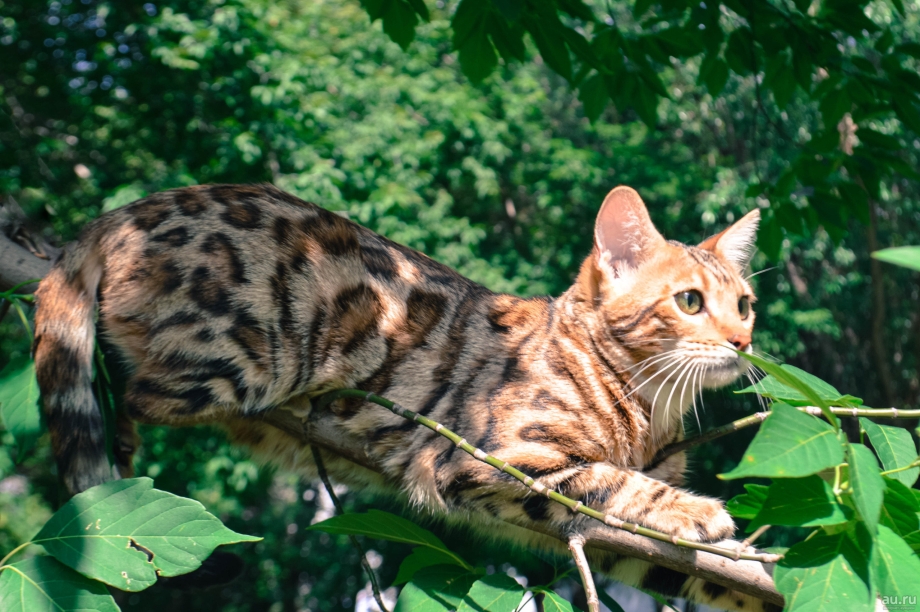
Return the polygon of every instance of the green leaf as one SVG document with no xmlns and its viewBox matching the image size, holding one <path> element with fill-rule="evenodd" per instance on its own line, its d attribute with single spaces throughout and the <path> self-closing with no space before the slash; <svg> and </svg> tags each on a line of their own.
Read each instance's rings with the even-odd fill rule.
<svg viewBox="0 0 920 612">
<path fill-rule="evenodd" d="M 397 601 L 394 612 L 446 612 L 456 610 L 465 596 L 479 576 L 465 569 L 452 565 L 439 565 L 421 569 L 416 574 L 412 581 L 403 588 Z"/>
<path fill-rule="evenodd" d="M 850 484 L 853 490 L 853 499 L 857 510 L 871 532 L 874 533 L 878 523 L 885 490 L 885 484 L 880 472 L 875 456 L 867 447 L 861 444 L 848 444 L 848 453 Z"/>
<path fill-rule="evenodd" d="M 788 64 L 784 63 L 777 73 L 772 81 L 770 88 L 773 94 L 776 105 L 781 109 L 785 108 L 791 100 L 796 88 L 796 82 L 791 68 Z"/>
<path fill-rule="evenodd" d="M 365 513 L 352 513 L 336 516 L 308 527 L 309 530 L 316 530 L 339 535 L 362 535 L 374 538 L 427 547 L 439 551 L 467 570 L 471 571 L 472 567 L 447 548 L 439 538 L 429 531 L 404 518 L 387 512 L 372 509 Z"/>
<path fill-rule="evenodd" d="M 524 61 L 526 51 L 523 39 L 524 30 L 518 23 L 511 26 L 500 16 L 496 14 L 491 14 L 488 21 L 487 28 L 487 32 L 498 52 L 506 62 L 511 62 L 515 60 L 520 61 Z"/>
<path fill-rule="evenodd" d="M 506 574 L 497 573 L 485 576 L 474 583 L 462 601 L 456 612 L 514 612 L 522 601 L 524 589 L 518 582 Z"/>
<path fill-rule="evenodd" d="M 435 565 L 443 565 L 458 564 L 456 558 L 436 549 L 423 546 L 420 546 L 413 549 L 410 555 L 405 558 L 400 565 L 396 578 L 393 583 L 395 585 L 403 584 L 411 580 L 417 571 L 425 567 L 429 567 Z"/>
<path fill-rule="evenodd" d="M 876 585 L 881 596 L 892 598 L 917 594 L 917 580 L 920 575 L 920 560 L 908 544 L 892 530 L 884 526 L 880 526 L 877 539 L 876 551 L 873 557 L 873 567 Z"/>
<path fill-rule="evenodd" d="M 7 612 L 118 612 L 119 608 L 104 585 L 83 576 L 62 564 L 52 557 L 38 556 L 4 567 L 0 575 L 0 610 Z"/>
<path fill-rule="evenodd" d="M 829 130 L 836 127 L 845 114 L 851 110 L 852 103 L 846 89 L 839 89 L 830 92 L 824 96 L 820 104 L 820 109 L 824 122 L 825 127 Z"/>
<path fill-rule="evenodd" d="M 747 528 L 751 532 L 764 525 L 807 526 L 832 525 L 846 522 L 852 514 L 851 510 L 837 503 L 831 486 L 817 475 L 796 479 L 780 479 L 771 484 L 762 508 Z"/>
<path fill-rule="evenodd" d="M 905 486 L 902 482 L 885 476 L 886 489 L 880 516 L 880 524 L 891 529 L 905 540 L 917 540 L 920 536 L 920 502 L 911 489 Z M 920 552 L 920 548 L 914 547 L 915 552 Z"/>
<path fill-rule="evenodd" d="M 585 114 L 588 119 L 593 122 L 597 120 L 607 103 L 608 97 L 602 74 L 595 74 L 584 81 L 579 89 L 579 97 L 584 106 Z"/>
<path fill-rule="evenodd" d="M 899 119 L 910 129 L 916 133 L 920 133 L 920 111 L 918 111 L 912 100 L 913 96 L 905 96 L 901 97 L 894 97 L 892 101 L 892 106 Z"/>
<path fill-rule="evenodd" d="M 498 59 L 496 52 L 486 33 L 484 24 L 478 24 L 472 32 L 458 49 L 458 53 L 463 73 L 474 83 L 479 83 L 491 73 L 497 65 Z"/>
<path fill-rule="evenodd" d="M 734 518 L 749 519 L 753 519 L 760 511 L 767 496 L 770 487 L 765 485 L 753 484 L 745 484 L 744 487 L 748 493 L 738 495 L 730 500 L 726 504 L 726 509 Z"/>
<path fill-rule="evenodd" d="M 389 0 L 387 11 L 382 15 L 383 31 L 404 50 L 408 48 L 415 36 L 415 28 L 418 22 L 416 11 L 406 0 Z"/>
<path fill-rule="evenodd" d="M 10 362 L 0 374 L 0 415 L 4 427 L 14 436 L 20 456 L 34 447 L 35 442 L 42 432 L 42 424 L 38 405 L 39 391 L 36 378 L 34 361 L 30 359 L 27 363 L 19 365 Z"/>
<path fill-rule="evenodd" d="M 236 533 L 226 527 L 198 502 L 155 489 L 149 477 L 114 481 L 97 486 L 75 496 L 56 512 L 33 540 L 60 561 L 84 575 L 126 591 L 141 591 L 156 582 L 157 576 L 172 577 L 192 571 L 220 545 L 242 542 L 257 541 L 261 539 Z"/>
<path fill-rule="evenodd" d="M 907 246 L 903 247 L 895 247 L 885 249 L 872 253 L 872 257 L 885 262 L 920 271 L 920 246 Z"/>
<path fill-rule="evenodd" d="M 551 69 L 568 81 L 571 81 L 572 75 L 571 59 L 561 30 L 564 26 L 541 20 L 531 21 L 531 26 L 528 30 L 537 47 L 542 58 Z"/>
<path fill-rule="evenodd" d="M 424 0 L 408 0 L 408 3 L 415 12 L 426 22 L 430 21 L 430 15 Z"/>
<path fill-rule="evenodd" d="M 812 402 L 804 393 L 781 381 L 771 374 L 752 386 L 735 392 L 740 394 L 745 393 L 756 393 L 774 400 L 782 401 L 791 405 L 800 406 L 810 405 Z M 809 386 L 816 395 L 833 405 L 853 406 L 850 400 L 857 400 L 859 406 L 862 400 L 841 393 L 831 385 L 817 377 L 791 365 L 783 364 L 779 367 Z"/>
<path fill-rule="evenodd" d="M 524 8 L 524 4 L 523 0 L 492 0 L 492 4 L 496 7 L 503 17 L 509 22 L 514 22 L 519 19 Z"/>
<path fill-rule="evenodd" d="M 778 402 L 773 404 L 771 412 L 746 451 L 739 465 L 729 473 L 718 475 L 723 479 L 732 479 L 755 476 L 780 478 L 807 476 L 842 463 L 844 456 L 843 449 L 833 428 L 818 418 L 801 412 L 786 403 Z"/>
<path fill-rule="evenodd" d="M 862 428 L 866 431 L 873 446 L 885 471 L 907 466 L 917 458 L 917 448 L 909 431 L 903 428 L 881 425 L 875 423 L 863 417 L 859 419 Z M 893 473 L 889 477 L 899 480 L 909 487 L 915 483 L 920 473 L 920 467 Z"/>
<path fill-rule="evenodd" d="M 704 78 L 704 81 L 711 96 L 716 97 L 723 91 L 729 77 L 729 68 L 727 63 L 723 59 L 716 58 L 713 62 L 712 66 Z"/>
<path fill-rule="evenodd" d="M 753 72 L 755 68 L 753 41 L 750 28 L 742 27 L 735 30 L 730 34 L 725 51 L 725 58 L 730 68 L 739 75 L 744 75 Z"/>
<path fill-rule="evenodd" d="M 543 608 L 544 612 L 576 612 L 577 608 L 575 608 L 568 601 L 561 597 L 553 591 L 541 589 L 538 591 L 544 593 Z"/>
<path fill-rule="evenodd" d="M 740 352 L 738 354 L 774 377 L 781 383 L 799 392 L 804 399 L 808 402 L 821 408 L 823 414 L 835 429 L 839 427 L 838 419 L 830 410 L 831 403 L 826 396 L 831 390 L 836 391 L 833 387 L 817 378 L 791 366 L 785 365 L 781 366 L 754 355 Z M 844 401 L 843 405 L 861 405 L 861 399 L 848 396 L 840 396 L 839 400 Z M 791 397 L 787 400 L 787 403 L 795 403 L 795 397 Z"/>
<path fill-rule="evenodd" d="M 605 589 L 602 588 L 597 590 L 598 595 L 600 602 L 606 606 L 610 612 L 625 612 L 621 605 L 608 594 Z"/>
<path fill-rule="evenodd" d="M 867 561 L 864 554 L 845 533 L 826 535 L 819 533 L 813 537 L 792 547 L 776 567 L 774 574 L 776 589 L 786 597 L 785 612 L 871 612 L 874 608 L 872 601 L 875 591 L 867 586 L 870 581 Z"/>
</svg>

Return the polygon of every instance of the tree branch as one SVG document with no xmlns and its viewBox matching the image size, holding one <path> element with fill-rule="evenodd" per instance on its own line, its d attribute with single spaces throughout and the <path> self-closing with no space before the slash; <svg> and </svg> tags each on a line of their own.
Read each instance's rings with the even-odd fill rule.
<svg viewBox="0 0 920 612">
<path fill-rule="evenodd" d="M 44 277 L 51 268 L 52 262 L 35 256 L 0 232 L 0 292 L 25 282 Z M 32 293 L 37 287 L 37 283 L 20 287 L 21 293 Z"/>
</svg>

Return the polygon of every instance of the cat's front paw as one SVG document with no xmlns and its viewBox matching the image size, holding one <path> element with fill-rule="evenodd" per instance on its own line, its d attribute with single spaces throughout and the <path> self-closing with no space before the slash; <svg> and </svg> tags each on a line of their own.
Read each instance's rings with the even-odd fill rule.
<svg viewBox="0 0 920 612">
<path fill-rule="evenodd" d="M 725 511 L 723 503 L 719 500 L 685 494 L 679 503 L 656 513 L 650 513 L 648 517 L 650 523 L 654 523 L 653 528 L 689 541 L 698 542 L 714 542 L 730 538 L 736 529 L 732 517 Z"/>
</svg>

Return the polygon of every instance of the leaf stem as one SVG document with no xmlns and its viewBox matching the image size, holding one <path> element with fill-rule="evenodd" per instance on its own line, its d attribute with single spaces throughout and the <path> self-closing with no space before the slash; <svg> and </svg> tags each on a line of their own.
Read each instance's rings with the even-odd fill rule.
<svg viewBox="0 0 920 612">
<path fill-rule="evenodd" d="M 908 465 L 880 472 L 881 475 L 885 476 L 896 473 L 908 470 L 920 466 L 920 456 Z"/>
<path fill-rule="evenodd" d="M 670 456 L 696 446 L 707 443 L 744 428 L 762 423 L 770 413 L 770 410 L 747 416 L 699 435 L 668 445 L 659 450 L 651 462 L 644 469 L 649 470 L 659 465 Z M 910 410 L 891 408 L 883 408 L 879 409 L 867 408 L 831 407 L 830 410 L 834 415 L 846 417 L 903 418 L 920 418 L 920 410 Z M 815 406 L 801 406 L 796 408 L 801 411 L 816 416 L 824 416 L 822 409 Z"/>
<path fill-rule="evenodd" d="M 317 399 L 317 407 L 321 409 L 339 398 L 360 398 L 388 409 L 399 416 L 422 425 L 450 440 L 461 450 L 481 461 L 513 477 L 531 490 L 567 507 L 574 513 L 585 515 L 609 526 L 663 542 L 668 542 L 681 547 L 708 552 L 734 560 L 741 559 L 769 563 L 775 563 L 781 559 L 782 555 L 764 553 L 760 554 L 746 553 L 739 555 L 738 551 L 715 545 L 684 540 L 675 536 L 640 526 L 598 511 L 576 500 L 567 497 L 549 488 L 506 462 L 470 445 L 465 439 L 435 421 L 404 408 L 392 401 L 367 391 L 355 389 L 342 389 L 325 393 Z"/>
<path fill-rule="evenodd" d="M 5 569 L 7 560 L 8 560 L 18 552 L 29 546 L 32 542 L 31 540 L 20 545 L 15 548 L 1 559 L 0 560 L 0 570 Z"/>
<path fill-rule="evenodd" d="M 13 306 L 16 310 L 20 317 L 22 323 L 28 332 L 30 337 L 33 335 L 31 326 L 28 321 L 28 319 L 18 301 L 14 299 L 11 302 Z"/>
</svg>

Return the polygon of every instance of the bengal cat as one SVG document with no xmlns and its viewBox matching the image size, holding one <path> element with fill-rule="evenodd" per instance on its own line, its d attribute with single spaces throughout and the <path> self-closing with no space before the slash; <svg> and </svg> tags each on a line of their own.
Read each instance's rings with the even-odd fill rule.
<svg viewBox="0 0 920 612">
<path fill-rule="evenodd" d="M 37 292 L 35 355 L 37 373 L 59 472 L 71 493 L 129 473 L 137 439 L 130 420 L 121 418 L 113 450 L 117 468 L 109 466 L 102 417 L 91 390 L 96 308 L 100 330 L 132 369 L 124 401 L 131 420 L 171 425 L 218 424 L 262 459 L 307 475 L 315 474 L 311 454 L 302 442 L 251 417 L 281 407 L 311 411 L 310 398 L 336 388 L 358 388 L 389 397 L 463 435 L 468 441 L 567 495 L 617 517 L 690 540 L 715 541 L 731 536 L 735 528 L 721 501 L 682 490 L 685 457 L 679 454 L 644 472 L 659 449 L 682 436 L 682 418 L 701 389 L 721 387 L 737 379 L 748 367 L 733 349 L 751 351 L 754 295 L 743 274 L 751 256 L 759 217 L 756 210 L 696 247 L 665 240 L 656 230 L 638 193 L 625 186 L 610 191 L 597 216 L 593 248 L 570 289 L 557 298 L 521 298 L 492 292 L 413 250 L 392 242 L 344 218 L 271 187 L 216 185 L 176 189 L 148 197 L 94 220 L 54 267 Z M 374 405 L 341 399 L 325 415 L 362 442 L 384 477 L 331 456 L 329 470 L 340 479 L 365 485 L 396 481 L 407 500 L 436 513 L 535 525 L 548 522 L 571 525 L 572 514 L 463 453 L 446 440 Z M 609 555 L 601 564 L 610 574 L 639 585 L 731 609 L 762 609 L 762 602 L 680 573 Z"/>
</svg>

